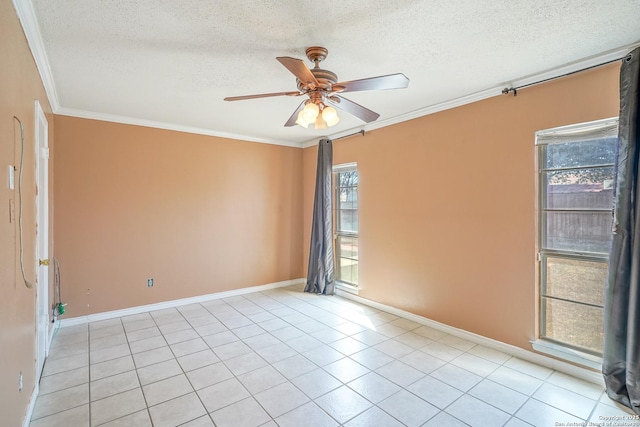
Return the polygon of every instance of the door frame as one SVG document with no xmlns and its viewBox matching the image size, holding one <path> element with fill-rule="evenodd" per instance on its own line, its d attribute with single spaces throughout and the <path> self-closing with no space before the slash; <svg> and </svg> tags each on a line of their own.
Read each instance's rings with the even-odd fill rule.
<svg viewBox="0 0 640 427">
<path fill-rule="evenodd" d="M 38 100 L 35 100 L 35 144 L 36 178 L 36 260 L 36 332 L 36 377 L 39 381 L 43 369 L 45 360 L 48 354 L 50 344 L 49 339 L 49 270 L 46 264 L 42 264 L 39 260 L 48 260 L 49 254 L 49 170 L 48 123 L 44 112 Z"/>
</svg>

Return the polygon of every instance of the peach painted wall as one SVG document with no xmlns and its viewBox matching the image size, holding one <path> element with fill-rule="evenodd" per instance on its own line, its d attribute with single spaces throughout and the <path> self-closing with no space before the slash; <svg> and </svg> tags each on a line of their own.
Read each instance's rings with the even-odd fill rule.
<svg viewBox="0 0 640 427">
<path fill-rule="evenodd" d="M 56 116 L 56 236 L 56 253 L 62 268 L 62 297 L 68 304 L 68 316 L 72 317 L 288 280 L 301 277 L 302 241 L 302 153 L 300 149 L 61 116 Z M 148 289 L 146 280 L 154 277 L 154 286 Z"/>
<path fill-rule="evenodd" d="M 408 311 L 446 324 L 527 349 L 536 329 L 536 173 L 534 165 L 534 131 L 570 124 L 617 116 L 619 102 L 618 63 L 519 91 L 517 96 L 500 96 L 370 132 L 365 136 L 336 141 L 334 145 L 334 164 L 357 162 L 360 178 L 359 194 L 360 206 L 360 296 Z M 317 147 L 304 149 L 304 271 L 308 261 L 310 223 L 313 200 Z"/>
<path fill-rule="evenodd" d="M 11 223 L 9 211 L 10 202 L 14 204 L 15 213 L 19 215 L 18 172 L 14 191 L 9 189 L 7 175 L 9 164 L 19 168 L 21 153 L 20 128 L 12 116 L 17 116 L 23 123 L 25 134 L 25 144 L 22 195 L 23 203 L 23 226 L 24 260 L 26 278 L 30 283 L 35 283 L 35 241 L 36 237 L 35 210 L 36 187 L 35 180 L 35 109 L 34 100 L 39 100 L 49 123 L 49 145 L 53 149 L 53 118 L 47 97 L 16 13 L 11 0 L 1 0 L 0 5 L 0 234 L 0 300 L 3 304 L 0 316 L 0 425 L 21 426 L 35 385 L 35 345 L 36 335 L 35 312 L 37 283 L 32 290 L 25 287 L 20 269 L 18 236 L 19 232 L 17 217 Z M 50 161 L 49 223 L 53 224 L 53 203 L 52 180 L 53 168 Z M 18 372 L 23 372 L 23 391 L 18 391 Z M 53 237 L 50 229 L 49 254 L 53 255 Z"/>
</svg>

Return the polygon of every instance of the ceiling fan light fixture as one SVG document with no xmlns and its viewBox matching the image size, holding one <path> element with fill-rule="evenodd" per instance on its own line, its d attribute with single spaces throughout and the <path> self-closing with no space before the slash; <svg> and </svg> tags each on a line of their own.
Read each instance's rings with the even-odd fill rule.
<svg viewBox="0 0 640 427">
<path fill-rule="evenodd" d="M 310 122 L 305 120 L 303 116 L 303 111 L 301 110 L 298 114 L 297 119 L 295 123 L 305 128 L 307 128 L 310 123 Z"/>
<path fill-rule="evenodd" d="M 325 120 L 323 119 L 322 115 L 318 115 L 316 118 L 315 123 L 315 129 L 325 129 L 327 128 L 327 124 Z"/>
<path fill-rule="evenodd" d="M 334 126 L 340 122 L 336 109 L 346 112 L 367 123 L 371 123 L 379 118 L 379 114 L 341 96 L 342 93 L 373 90 L 400 89 L 408 87 L 409 79 L 402 73 L 384 75 L 355 80 L 338 82 L 338 77 L 333 71 L 319 68 L 319 63 L 325 59 L 328 53 L 326 48 L 318 46 L 311 46 L 306 51 L 306 57 L 316 65 L 311 70 L 303 60 L 285 56 L 276 58 L 282 65 L 296 77 L 297 91 L 269 93 L 229 97 L 224 98 L 225 102 L 282 96 L 307 96 L 307 100 L 302 102 L 285 123 L 284 127 L 290 127 L 296 124 L 306 128 L 313 122 L 316 129 L 323 129 Z M 337 108 L 324 105 L 327 101 Z"/>
<path fill-rule="evenodd" d="M 335 108 L 334 108 L 330 106 L 326 106 L 322 111 L 322 117 L 325 122 L 326 122 L 327 126 L 331 127 L 337 124 L 340 120 L 340 119 Z"/>
<path fill-rule="evenodd" d="M 312 102 L 308 102 L 305 106 L 301 112 L 301 118 L 305 121 L 309 123 L 315 121 L 319 114 L 319 106 Z"/>
</svg>

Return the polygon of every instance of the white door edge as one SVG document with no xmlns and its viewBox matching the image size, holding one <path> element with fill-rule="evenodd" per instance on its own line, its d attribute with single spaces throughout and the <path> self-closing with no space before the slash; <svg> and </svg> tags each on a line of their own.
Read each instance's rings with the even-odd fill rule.
<svg viewBox="0 0 640 427">
<path fill-rule="evenodd" d="M 36 170 L 36 184 L 37 188 L 36 201 L 36 311 L 36 377 L 39 381 L 43 369 L 49 346 L 49 327 L 48 266 L 40 264 L 40 260 L 48 259 L 49 234 L 48 207 L 48 165 L 49 161 L 48 142 L 48 123 L 43 110 L 38 100 L 35 100 L 35 148 Z"/>
</svg>

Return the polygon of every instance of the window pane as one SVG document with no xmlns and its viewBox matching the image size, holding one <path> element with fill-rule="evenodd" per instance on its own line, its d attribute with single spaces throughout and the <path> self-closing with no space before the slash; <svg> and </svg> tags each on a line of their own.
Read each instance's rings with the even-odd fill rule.
<svg viewBox="0 0 640 427">
<path fill-rule="evenodd" d="M 352 258 L 356 260 L 358 259 L 358 240 L 356 237 L 352 237 L 338 236 L 337 240 L 338 248 L 338 256 L 341 257 Z"/>
<path fill-rule="evenodd" d="M 611 212 L 546 212 L 543 214 L 546 227 L 545 234 L 545 249 L 549 249 L 601 253 L 608 253 L 610 249 L 612 217 Z"/>
<path fill-rule="evenodd" d="M 354 169 L 349 171 L 339 172 L 338 175 L 338 181 L 337 185 L 340 187 L 353 187 L 358 185 L 358 173 Z"/>
<path fill-rule="evenodd" d="M 344 283 L 352 284 L 357 286 L 358 282 L 358 240 L 357 235 L 359 226 L 358 221 L 358 172 L 354 169 L 348 169 L 335 173 L 333 183 L 335 186 L 335 200 L 334 205 L 335 213 L 336 247 L 335 251 L 336 257 L 336 279 Z"/>
<path fill-rule="evenodd" d="M 546 146 L 546 153 L 544 165 L 544 169 L 552 169 L 587 166 L 594 166 L 606 164 L 613 164 L 615 161 L 615 155 L 617 142 L 617 138 L 602 138 L 600 139 L 578 142 L 551 144 Z"/>
<path fill-rule="evenodd" d="M 338 192 L 338 204 L 340 209 L 358 209 L 358 198 L 357 187 L 347 187 L 345 188 L 340 188 Z"/>
<path fill-rule="evenodd" d="M 604 287 L 607 276 L 607 263 L 603 262 L 581 260 L 552 257 L 546 258 L 546 288 L 544 292 L 545 295 L 603 306 L 604 302 Z"/>
<path fill-rule="evenodd" d="M 356 285 L 358 284 L 358 239 L 354 237 L 337 236 L 337 259 L 338 263 L 337 274 L 337 279 L 344 282 Z"/>
<path fill-rule="evenodd" d="M 358 262 L 354 260 L 345 258 L 338 258 L 338 275 L 339 273 L 338 280 L 343 282 L 355 285 L 358 285 Z"/>
<path fill-rule="evenodd" d="M 613 167 L 600 168 L 569 170 L 562 171 L 544 172 L 543 177 L 546 194 L 546 208 L 553 209 L 613 209 L 613 177 L 614 171 Z"/>
<path fill-rule="evenodd" d="M 338 209 L 338 231 L 341 232 L 354 232 L 354 233 L 358 231 L 358 211 L 353 209 Z"/>
<path fill-rule="evenodd" d="M 603 342 L 603 309 L 562 301 L 543 298 L 543 313 L 546 321 L 545 330 L 545 337 L 566 343 L 576 346 L 585 348 L 598 353 L 602 352 Z"/>
<path fill-rule="evenodd" d="M 617 137 L 594 133 L 592 123 L 586 123 L 584 128 L 576 126 L 570 131 L 565 130 L 541 139 L 540 158 L 540 234 L 542 258 L 540 282 L 540 335 L 544 337 L 598 354 L 602 352 L 603 340 L 603 317 L 604 291 L 608 269 L 606 258 L 611 247 L 614 172 L 617 144 Z M 592 260 L 589 254 L 601 256 L 602 260 Z M 612 128 L 605 131 L 612 136 Z"/>
</svg>

